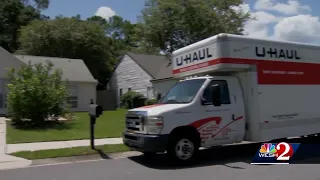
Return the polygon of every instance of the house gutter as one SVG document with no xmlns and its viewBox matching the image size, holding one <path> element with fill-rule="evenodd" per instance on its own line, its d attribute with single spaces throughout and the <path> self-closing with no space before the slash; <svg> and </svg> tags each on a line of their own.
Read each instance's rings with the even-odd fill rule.
<svg viewBox="0 0 320 180">
<path fill-rule="evenodd" d="M 169 77 L 169 78 L 155 79 L 150 80 L 150 82 L 159 82 L 175 79 L 173 77 Z"/>
</svg>

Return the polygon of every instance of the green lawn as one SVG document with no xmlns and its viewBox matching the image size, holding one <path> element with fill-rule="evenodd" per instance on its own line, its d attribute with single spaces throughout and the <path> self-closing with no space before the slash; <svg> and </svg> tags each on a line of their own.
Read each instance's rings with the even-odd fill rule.
<svg viewBox="0 0 320 180">
<path fill-rule="evenodd" d="M 58 125 L 56 124 L 50 127 L 42 129 L 18 129 L 11 126 L 8 122 L 7 131 L 7 143 L 10 144 L 19 143 L 36 142 L 53 141 L 70 140 L 89 139 L 89 117 L 87 112 L 73 113 L 77 117 L 75 120 L 63 123 Z M 125 125 L 124 119 L 125 113 L 128 111 L 124 109 L 119 109 L 115 111 L 104 111 L 103 115 L 98 118 L 95 128 L 95 137 L 97 138 L 116 137 L 120 137 Z"/>
<path fill-rule="evenodd" d="M 109 145 L 97 146 L 96 149 L 98 150 L 93 150 L 89 147 L 77 147 L 71 148 L 57 149 L 49 150 L 29 151 L 24 151 L 13 153 L 11 155 L 31 160 L 38 159 L 52 158 L 61 157 L 77 156 L 84 155 L 88 155 L 106 153 L 112 153 L 129 151 L 129 148 L 122 144 L 117 144 L 119 145 Z"/>
</svg>

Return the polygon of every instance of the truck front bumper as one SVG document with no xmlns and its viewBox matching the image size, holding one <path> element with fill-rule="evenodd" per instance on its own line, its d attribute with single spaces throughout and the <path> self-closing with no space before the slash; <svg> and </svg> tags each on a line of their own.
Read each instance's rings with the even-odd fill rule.
<svg viewBox="0 0 320 180">
<path fill-rule="evenodd" d="M 166 151 L 168 140 L 168 136 L 170 135 L 155 135 L 143 134 L 133 133 L 125 131 L 123 134 L 123 143 L 131 149 L 134 150 L 142 152 L 162 152 Z"/>
</svg>

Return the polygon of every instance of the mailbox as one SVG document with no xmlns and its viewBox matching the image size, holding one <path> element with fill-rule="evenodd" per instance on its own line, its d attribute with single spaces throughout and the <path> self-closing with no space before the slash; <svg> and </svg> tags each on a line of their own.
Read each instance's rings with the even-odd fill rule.
<svg viewBox="0 0 320 180">
<path fill-rule="evenodd" d="M 102 111 L 102 107 L 96 104 L 90 104 L 89 107 L 89 114 L 92 116 L 97 118 L 98 117 L 101 115 L 102 115 L 103 109 Z"/>
<path fill-rule="evenodd" d="M 90 139 L 91 149 L 95 149 L 94 142 L 94 129 L 96 122 L 96 118 L 97 118 L 101 115 L 102 115 L 103 110 L 102 107 L 96 104 L 95 105 L 92 98 L 89 106 L 90 123 Z"/>
</svg>

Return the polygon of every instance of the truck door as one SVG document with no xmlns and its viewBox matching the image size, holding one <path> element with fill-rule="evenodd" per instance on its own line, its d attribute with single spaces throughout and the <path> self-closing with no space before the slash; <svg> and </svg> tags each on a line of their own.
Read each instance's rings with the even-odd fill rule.
<svg viewBox="0 0 320 180">
<path fill-rule="evenodd" d="M 244 111 L 238 106 L 243 106 L 242 102 L 241 90 L 236 78 L 229 78 L 225 80 L 220 80 L 214 79 L 209 83 L 203 92 L 201 97 L 202 101 L 200 109 L 201 113 L 205 114 L 208 119 L 212 118 L 216 121 L 212 121 L 210 125 L 206 126 L 199 130 L 202 137 L 202 147 L 211 146 L 230 143 L 233 143 L 239 139 L 239 134 L 244 136 Z M 211 101 L 212 93 L 209 87 L 216 84 L 220 84 L 221 106 L 214 106 Z M 236 101 L 241 101 L 240 103 L 238 102 Z M 244 137 L 240 137 L 241 139 Z"/>
</svg>

